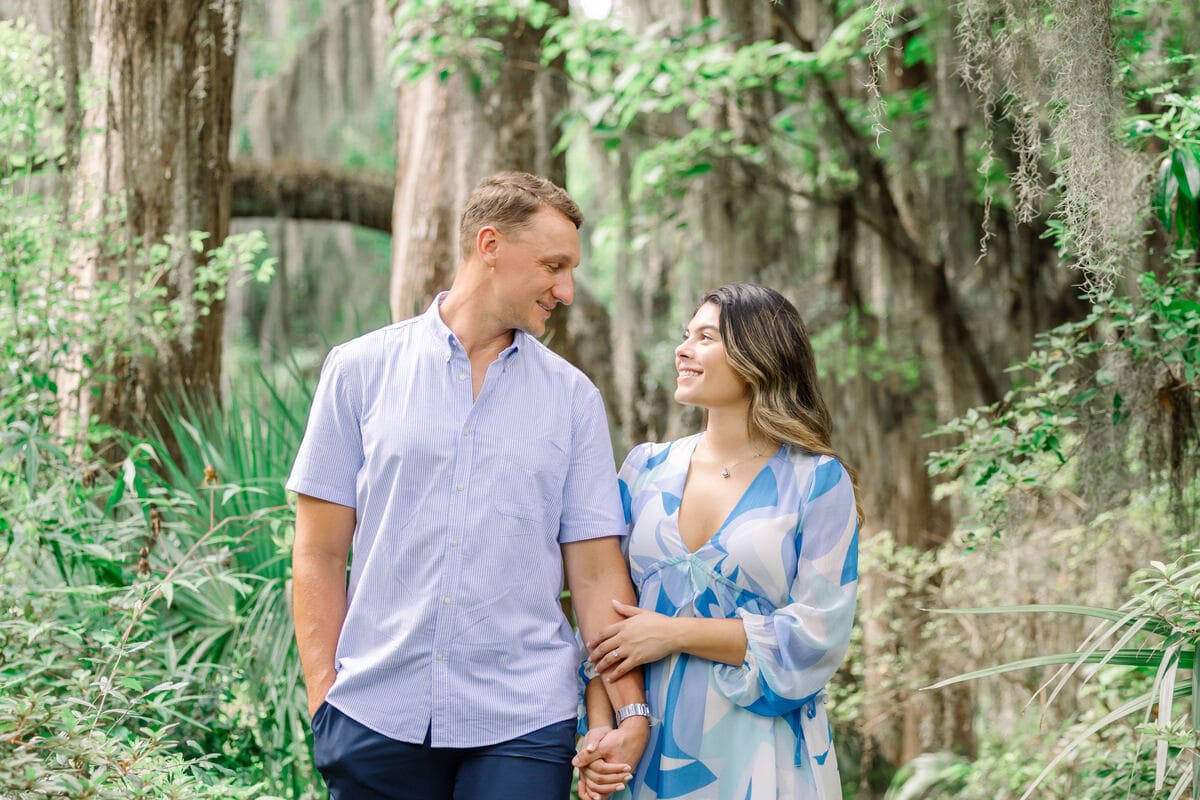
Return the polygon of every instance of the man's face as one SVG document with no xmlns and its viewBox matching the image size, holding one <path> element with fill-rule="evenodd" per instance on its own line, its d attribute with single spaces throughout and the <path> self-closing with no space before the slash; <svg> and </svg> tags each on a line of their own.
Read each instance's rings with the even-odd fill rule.
<svg viewBox="0 0 1200 800">
<path fill-rule="evenodd" d="M 580 257 L 579 236 L 574 224 L 560 213 L 550 208 L 542 208 L 531 217 L 526 227 L 506 235 L 497 233 L 493 261 L 499 320 L 505 327 L 524 330 L 535 336 L 542 336 L 551 313 L 559 303 L 569 305 L 573 299 L 573 269 L 578 265 Z"/>
</svg>

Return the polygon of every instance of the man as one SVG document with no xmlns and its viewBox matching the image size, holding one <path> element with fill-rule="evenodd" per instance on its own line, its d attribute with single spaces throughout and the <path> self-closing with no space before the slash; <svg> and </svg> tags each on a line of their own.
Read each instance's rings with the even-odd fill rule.
<svg viewBox="0 0 1200 800">
<path fill-rule="evenodd" d="M 460 263 L 452 286 L 422 315 L 376 331 L 333 349 L 326 360 L 288 488 L 299 494 L 293 559 L 295 626 L 313 720 L 315 761 L 335 798 L 565 799 L 569 794 L 579 651 L 558 601 L 564 571 L 585 641 L 618 618 L 611 601 L 635 602 L 618 544 L 625 528 L 601 397 L 584 375 L 537 341 L 556 305 L 571 303 L 582 216 L 566 192 L 543 178 L 507 172 L 482 181 L 469 200 L 460 224 Z M 614 761 L 628 774 L 646 744 L 649 722 L 640 673 L 607 684 L 612 706 L 623 711 Z M 345 569 L 353 545 L 348 588 Z"/>
</svg>

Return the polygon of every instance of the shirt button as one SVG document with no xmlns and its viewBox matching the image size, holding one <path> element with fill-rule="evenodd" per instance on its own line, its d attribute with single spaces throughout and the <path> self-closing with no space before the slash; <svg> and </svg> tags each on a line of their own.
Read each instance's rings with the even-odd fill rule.
<svg viewBox="0 0 1200 800">
<path fill-rule="evenodd" d="M 450 542 L 450 546 L 453 547 L 458 547 L 459 545 L 459 540 L 453 538 Z"/>
<path fill-rule="evenodd" d="M 439 661 L 442 661 L 444 657 L 442 653 L 438 653 L 435 655 L 435 659 Z"/>
<path fill-rule="evenodd" d="M 470 429 L 465 429 L 463 432 L 463 436 L 465 437 L 469 437 L 473 434 L 472 433 Z"/>
<path fill-rule="evenodd" d="M 465 486 L 462 484 L 458 484 L 456 487 L 456 491 L 460 493 L 461 493 L 465 490 Z"/>
<path fill-rule="evenodd" d="M 460 381 L 465 381 L 467 377 L 465 374 L 458 374 L 457 379 Z"/>
<path fill-rule="evenodd" d="M 443 600 L 444 604 L 448 604 L 447 605 L 452 603 L 452 601 L 451 597 L 447 596 L 443 598 Z"/>
</svg>

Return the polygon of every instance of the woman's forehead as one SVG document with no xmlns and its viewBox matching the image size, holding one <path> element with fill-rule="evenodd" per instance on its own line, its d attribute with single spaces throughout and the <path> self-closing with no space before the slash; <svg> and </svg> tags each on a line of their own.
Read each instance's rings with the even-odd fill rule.
<svg viewBox="0 0 1200 800">
<path fill-rule="evenodd" d="M 711 327 L 717 328 L 719 323 L 720 313 L 719 307 L 712 303 L 708 302 L 701 305 L 696 311 L 688 325 L 689 328 Z"/>
</svg>

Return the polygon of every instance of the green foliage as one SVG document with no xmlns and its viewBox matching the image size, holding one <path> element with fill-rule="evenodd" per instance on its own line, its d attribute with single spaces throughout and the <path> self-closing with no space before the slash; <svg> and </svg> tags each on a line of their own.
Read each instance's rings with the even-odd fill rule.
<svg viewBox="0 0 1200 800">
<path fill-rule="evenodd" d="M 389 58 L 389 67 L 398 80 L 415 81 L 434 71 L 443 83 L 455 71 L 464 70 L 469 84 L 477 93 L 484 82 L 493 82 L 505 59 L 501 42 L 517 24 L 541 30 L 558 14 L 552 6 L 541 0 L 406 0 L 397 4 L 394 13 L 393 48 Z"/>
<path fill-rule="evenodd" d="M 583 93 L 578 109 L 564 115 L 562 149 L 581 136 L 593 137 L 607 148 L 617 148 L 635 126 L 644 126 L 649 120 L 679 113 L 687 119 L 687 131 L 679 137 L 668 137 L 639 151 L 634 166 L 634 198 L 643 214 L 654 220 L 669 212 L 673 204 L 664 201 L 681 199 L 700 177 L 722 160 L 762 166 L 766 157 L 762 141 L 713 124 L 708 112 L 726 102 L 747 103 L 752 96 L 769 96 L 780 109 L 771 122 L 772 148 L 799 148 L 804 154 L 790 154 L 800 164 L 836 181 L 841 177 L 827 147 L 831 143 L 810 126 L 797 124 L 798 117 L 812 115 L 811 90 L 815 81 L 840 78 L 850 60 L 864 57 L 862 37 L 874 15 L 869 7 L 848 15 L 815 51 L 805 51 L 790 43 L 771 41 L 740 42 L 712 17 L 672 34 L 663 23 L 639 34 L 605 20 L 560 19 L 548 28 L 543 55 L 545 64 L 561 57 L 574 85 Z"/>
<path fill-rule="evenodd" d="M 55 162 L 63 156 L 65 146 L 62 130 L 56 118 L 56 111 L 64 101 L 64 92 L 60 76 L 54 72 L 50 42 L 25 21 L 0 20 L 0 54 L 21 55 L 17 57 L 0 58 L 0 176 L 11 176 Z"/>
<path fill-rule="evenodd" d="M 1193 403 L 1200 399 L 1200 305 L 1193 289 L 1200 272 L 1190 265 L 1191 252 L 1178 253 L 1177 266 L 1164 280 L 1149 272 L 1139 275 L 1134 293 L 1112 296 L 1095 303 L 1089 316 L 1038 335 L 1034 352 L 1012 370 L 1024 379 L 999 403 L 984 409 L 974 409 L 937 429 L 936 434 L 952 434 L 961 439 L 957 446 L 930 454 L 930 473 L 950 478 L 939 491 L 968 499 L 978 511 L 977 521 L 996 534 L 1015 495 L 1056 488 L 1055 475 L 1082 446 L 1090 426 L 1101 424 L 1130 431 L 1128 436 L 1144 435 L 1126 424 L 1130 417 L 1131 398 L 1124 395 L 1115 375 L 1119 364 L 1146 365 L 1165 382 L 1136 388 L 1149 396 L 1133 399 L 1135 408 L 1153 407 L 1164 387 L 1175 395 L 1171 402 Z"/>
<path fill-rule="evenodd" d="M 885 796 L 885 800 L 948 800 L 959 797 L 965 788 L 972 768 L 968 761 L 951 753 L 923 753 L 900 768 L 894 777 Z"/>
<path fill-rule="evenodd" d="M 59 197 L 40 192 L 32 173 L 56 164 L 64 151 L 62 125 L 56 113 L 63 102 L 61 79 L 51 71 L 49 43 L 22 23 L 0 22 L 0 83 L 5 98 L 0 105 L 0 153 L 0 252 L 5 267 L 0 280 L 0 357 L 12 380 L 0 385 L 0 419 L 9 424 L 20 419 L 39 429 L 58 414 L 59 383 L 110 374 L 117 361 L 154 354 L 178 340 L 224 296 L 226 282 L 237 269 L 255 265 L 247 274 L 263 282 L 272 275 L 273 260 L 255 261 L 265 242 L 260 231 L 231 237 L 205 254 L 206 234 L 195 231 L 185 237 L 167 236 L 160 242 L 125 241 L 109 232 L 120 229 L 121 212 L 114 204 L 90 230 L 69 217 Z M 82 279 L 81 252 L 94 246 L 121 266 L 121 274 Z M 169 274 L 183 262 L 199 261 L 189 293 L 170 287 Z"/>
<path fill-rule="evenodd" d="M 1089 743 L 1090 738 L 1130 719 L 1142 717 L 1137 731 L 1155 742 L 1152 792 L 1147 797 L 1162 792 L 1169 778 L 1179 785 L 1190 781 L 1200 719 L 1200 705 L 1194 704 L 1190 719 L 1175 719 L 1176 700 L 1192 696 L 1192 676 L 1200 649 L 1200 564 L 1194 553 L 1185 561 L 1169 565 L 1157 562 L 1139 577 L 1143 588 L 1118 610 L 1081 607 L 1032 606 L 1019 609 L 1009 608 L 964 609 L 947 613 L 1008 614 L 1018 611 L 1045 614 L 1071 613 L 1106 618 L 1077 651 L 1027 659 L 995 666 L 940 681 L 933 688 L 1032 667 L 1066 665 L 1047 686 L 1052 686 L 1047 702 L 1051 702 L 1081 672 L 1085 683 L 1100 673 L 1093 670 L 1083 674 L 1084 664 L 1130 666 L 1154 677 L 1148 686 L 1127 685 L 1121 688 L 1133 690 L 1111 709 L 1072 731 L 1057 752 L 1028 785 L 1022 797 L 1027 797 L 1063 762 Z M 1132 776 L 1117 776 L 1117 783 L 1146 774 L 1148 763 L 1141 758 Z"/>
<path fill-rule="evenodd" d="M 265 383 L 243 390 L 224 413 L 211 404 L 185 404 L 174 420 L 183 460 L 160 461 L 161 446 L 135 445 L 115 476 L 94 464 L 81 469 L 46 434 L 19 420 L 0 436 L 0 530 L 6 538 L 0 564 L 0 593 L 7 599 L 0 625 L 0 677 L 7 689 L 0 701 L 0 786 L 29 797 L 75 797 L 92 785 L 97 797 L 261 797 L 264 783 L 272 796 L 310 797 L 320 789 L 311 764 L 303 689 L 286 598 L 292 515 L 281 485 L 300 434 L 309 397 L 304 391 L 274 389 Z"/>
<path fill-rule="evenodd" d="M 835 320 L 812 335 L 811 339 L 822 378 L 831 377 L 842 385 L 857 375 L 866 374 L 873 381 L 885 381 L 891 376 L 899 377 L 906 391 L 915 391 L 921 379 L 921 364 L 918 355 L 913 351 L 911 342 L 907 347 L 888 342 L 870 333 L 874 315 L 870 309 L 849 309 L 844 317 Z"/>
<path fill-rule="evenodd" d="M 1140 745 L 1138 735 L 1133 724 L 1108 727 L 1103 737 L 1093 739 L 1086 750 L 1076 752 L 1063 763 L 1064 769 L 1045 777 L 1038 786 L 1037 796 L 1051 800 L 1127 800 L 1131 798 L 1166 800 L 1169 792 L 1155 792 L 1153 759 L 1146 747 Z M 1057 730 L 1046 730 L 1044 726 L 1024 725 L 1017 736 L 987 742 L 976 759 L 966 766 L 965 775 L 948 770 L 947 778 L 963 788 L 953 796 L 960 800 L 1017 800 L 1038 774 L 1048 749 L 1059 749 L 1092 720 L 1089 712 L 1080 719 Z M 1104 686 L 1080 692 L 1098 706 L 1107 707 L 1120 686 L 1128 684 L 1129 673 L 1111 670 L 1103 674 Z"/>
<path fill-rule="evenodd" d="M 284 590 L 291 512 L 283 497 L 282 474 L 299 438 L 297 415 L 309 400 L 301 394 L 269 388 L 243 393 L 231 403 L 229 420 L 214 405 L 187 409 L 178 422 L 184 454 L 226 468 L 226 481 L 201 488 L 187 462 L 165 462 L 165 449 L 92 424 L 72 439 L 55 432 L 62 380 L 108 380 L 113 364 L 173 345 L 224 296 L 231 274 L 244 269 L 251 279 L 269 280 L 274 260 L 259 257 L 265 243 L 261 231 L 230 238 L 212 248 L 202 232 L 150 242 L 127 242 L 108 233 L 122 228 L 116 206 L 90 231 L 68 217 L 57 197 L 42 194 L 30 175 L 56 162 L 58 84 L 48 75 L 47 44 L 25 28 L 0 21 L 0 71 L 4 71 L 0 133 L 10 145 L 0 169 L 0 350 L 7 379 L 0 386 L 0 685 L 0 793 L 7 797 L 233 797 L 309 796 L 318 791 L 305 743 L 308 721 L 295 713 L 300 684 Z M 124 273 L 82 283 L 76 253 L 96 244 Z M 118 439 L 126 456 L 114 465 L 90 457 L 87 442 Z M 183 262 L 198 262 L 186 294 L 170 287 L 172 272 Z M 279 424 L 252 427 L 267 417 Z"/>
<path fill-rule="evenodd" d="M 195 548 L 205 531 L 221 526 L 227 541 L 220 544 L 221 580 L 176 590 L 172 611 L 162 622 L 170 633 L 179 659 L 215 699 L 216 727 L 193 734 L 207 752 L 222 754 L 221 763 L 244 774 L 260 775 L 277 794 L 302 798 L 316 791 L 306 701 L 289 606 L 290 564 L 295 511 L 282 488 L 302 433 L 312 394 L 294 375 L 276 384 L 262 374 L 237 386 L 222 408 L 213 398 L 185 398 L 169 407 L 170 438 L 178 444 L 178 460 L 166 460 L 166 442 L 157 441 L 164 487 L 188 500 L 180 517 L 186 532 L 173 547 L 178 550 Z"/>
<path fill-rule="evenodd" d="M 0 628 L 0 762 L 0 787 L 23 798 L 260 797 L 260 789 L 181 743 L 180 724 L 204 725 L 190 717 L 195 696 L 189 691 L 188 673 L 175 664 L 159 626 L 174 585 L 202 586 L 213 579 L 219 560 L 195 551 L 172 563 L 161 560 L 162 544 L 175 540 L 181 529 L 168 515 L 178 501 L 159 490 L 134 483 L 128 468 L 115 480 L 92 463 L 82 469 L 45 435 L 20 422 L 0 433 L 0 529 L 6 533 L 0 560 L 0 595 L 5 598 Z M 218 531 L 209 533 L 211 543 L 220 538 Z"/>
<path fill-rule="evenodd" d="M 1152 526 L 1151 546 L 1165 550 L 1196 544 L 1188 526 L 1197 518 L 1195 409 L 1200 407 L 1200 303 L 1197 298 L 1197 142 L 1194 56 L 1156 45 L 1118 21 L 1126 91 L 1138 109 L 1121 123 L 1128 143 L 1155 155 L 1156 171 L 1144 201 L 1168 233 L 1168 250 L 1153 268 L 1130 273 L 1109 293 L 1090 293 L 1091 311 L 1085 318 L 1037 335 L 1032 353 L 1013 368 L 1014 386 L 998 404 L 969 411 L 935 431 L 958 442 L 930 455 L 930 472 L 944 479 L 938 496 L 954 498 L 966 513 L 959 534 L 967 549 L 990 552 L 1031 524 L 1030 517 L 1082 519 L 1078 535 L 1094 536 L 1106 528 Z M 1029 613 L 1061 626 L 1065 617 L 1092 617 L 1104 620 L 1075 650 L 1037 654 L 940 680 L 934 687 L 1038 668 L 1058 668 L 1037 694 L 1082 709 L 1044 754 L 1004 741 L 1004 750 L 986 749 L 972 766 L 964 797 L 1072 797 L 1179 797 L 1191 780 L 1200 708 L 1182 714 L 1181 701 L 1194 695 L 1190 677 L 1200 640 L 1195 594 L 1200 566 L 1192 553 L 1173 564 L 1157 563 L 1139 575 L 1133 597 L 1118 608 L 1047 603 L 1015 607 L 960 609 L 953 614 L 1001 614 L 1009 625 Z M 1076 258 L 1079 241 L 1069 213 L 1047 225 L 1063 260 Z M 1119 18 L 1145 23 L 1147 5 L 1129 2 L 1114 9 Z M 1140 237 L 1131 237 L 1127 247 L 1141 246 Z"/>
<path fill-rule="evenodd" d="M 639 33 L 613 22 L 572 16 L 558 17 L 548 5 L 537 0 L 422 2 L 399 4 L 390 66 L 399 80 L 416 80 L 434 71 L 444 81 L 456 70 L 464 70 L 475 90 L 494 79 L 503 55 L 502 41 L 517 23 L 544 31 L 542 61 L 547 66 L 560 63 L 580 96 L 577 105 L 563 114 L 560 151 L 581 137 L 591 137 L 610 149 L 618 147 L 633 128 L 653 118 L 682 112 L 690 127 L 681 137 L 666 137 L 638 153 L 634 168 L 636 197 L 644 213 L 657 218 L 670 210 L 662 208 L 664 198 L 678 199 L 720 159 L 762 162 L 762 144 L 714 126 L 705 114 L 720 103 L 756 95 L 770 95 L 781 108 L 771 125 L 776 147 L 799 146 L 807 152 L 806 164 L 837 180 L 839 174 L 823 140 L 810 125 L 797 125 L 797 117 L 810 115 L 812 82 L 842 78 L 849 62 L 866 56 L 863 39 L 876 14 L 869 6 L 848 13 L 821 45 L 811 52 L 788 43 L 772 41 L 739 42 L 715 17 L 670 32 L 665 21 Z M 924 59 L 919 44 L 913 45 L 913 58 Z M 870 127 L 865 112 L 860 115 L 864 131 Z"/>
</svg>

